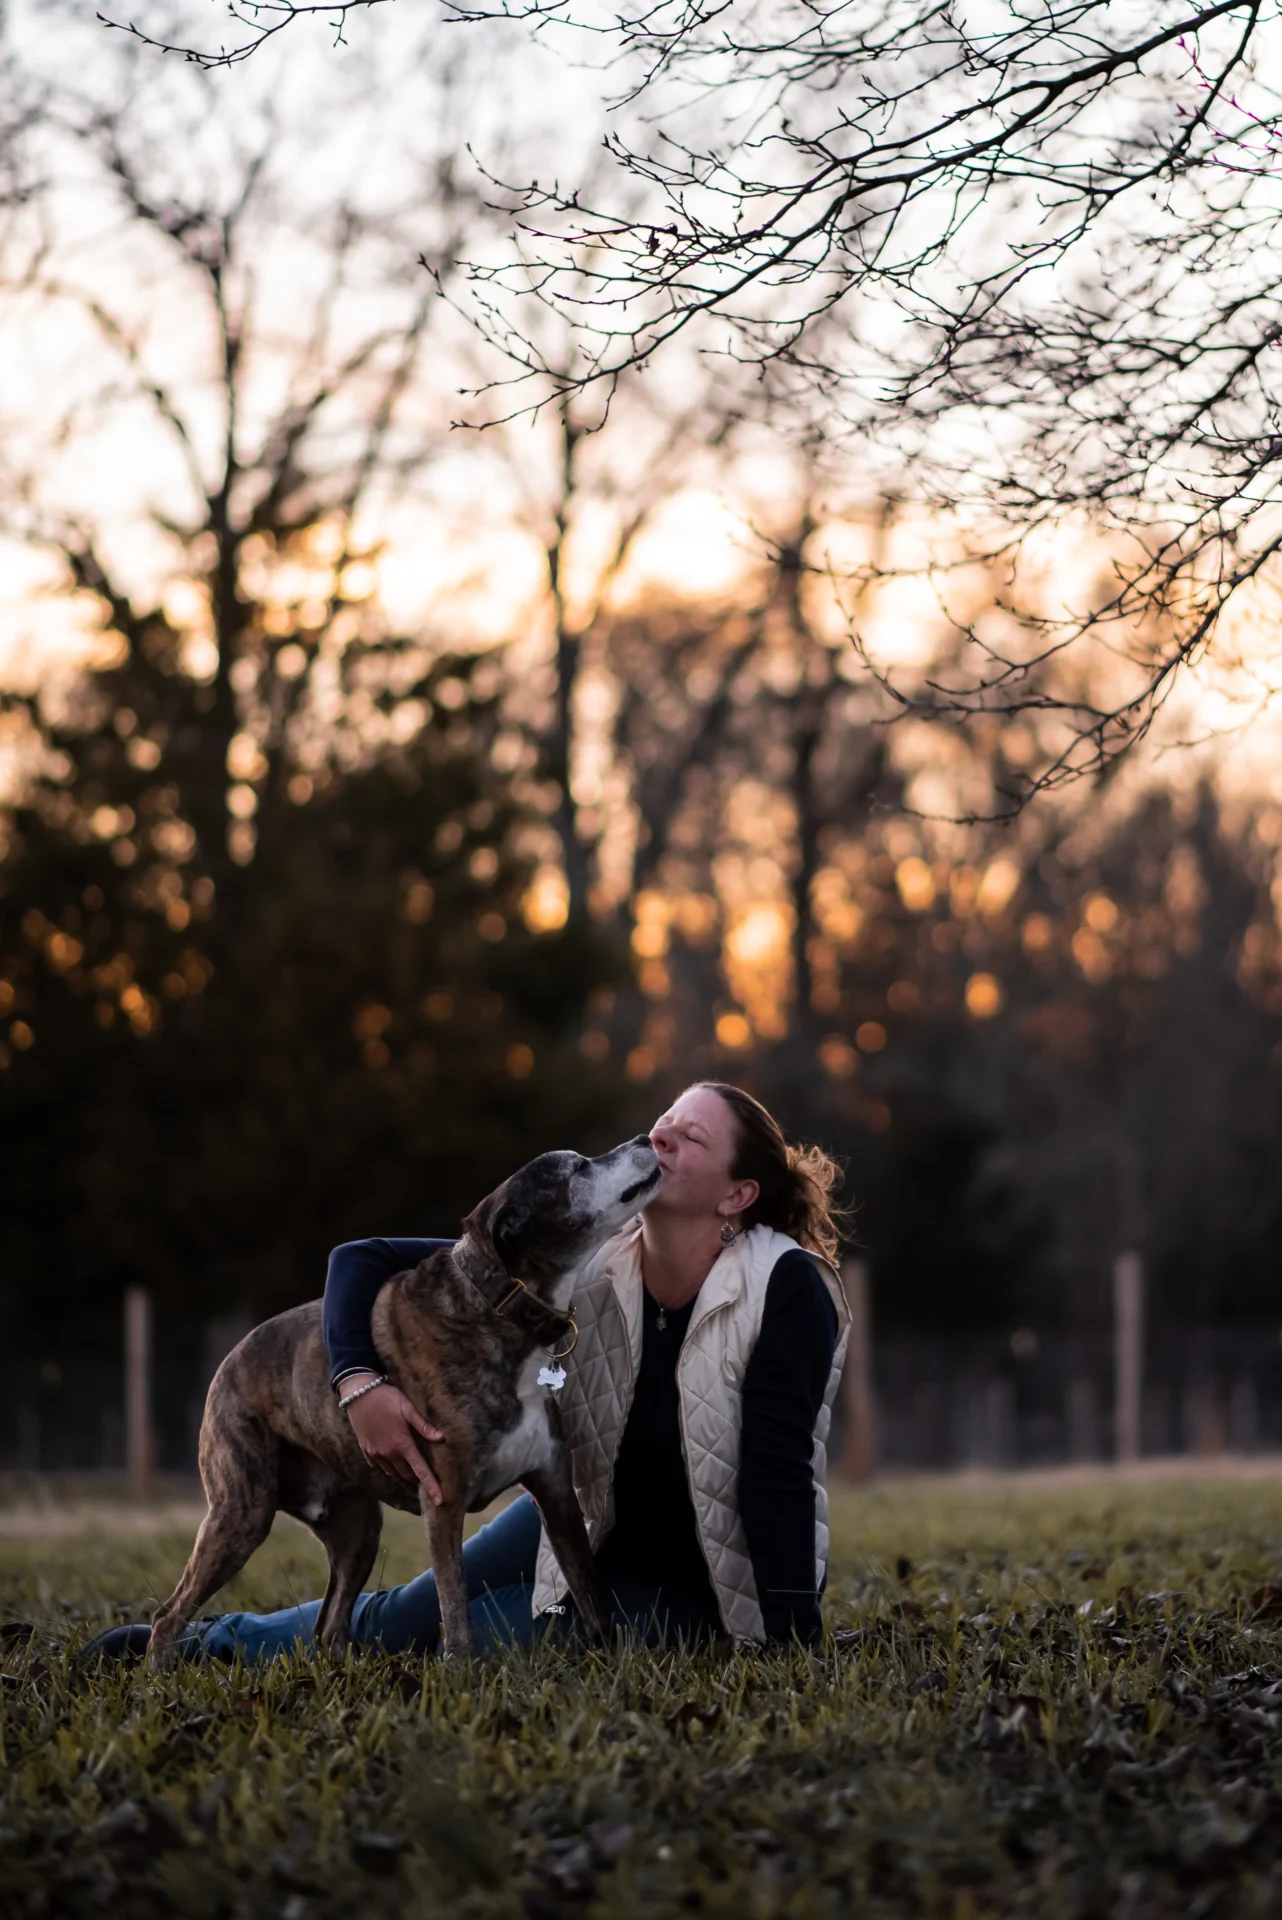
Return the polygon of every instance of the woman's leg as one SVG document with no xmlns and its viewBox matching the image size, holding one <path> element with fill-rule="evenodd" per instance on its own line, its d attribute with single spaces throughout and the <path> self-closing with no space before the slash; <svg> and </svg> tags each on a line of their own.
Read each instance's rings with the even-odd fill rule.
<svg viewBox="0 0 1282 1920">
<path fill-rule="evenodd" d="M 638 1577 L 619 1574 L 607 1576 L 607 1594 L 612 1622 L 617 1632 L 651 1648 L 708 1643 L 723 1633 L 720 1622 L 710 1616 L 706 1608 L 673 1589 L 666 1589 Z"/>
<path fill-rule="evenodd" d="M 613 1626 L 620 1635 L 653 1648 L 705 1645 L 724 1634 L 719 1620 L 709 1615 L 706 1606 L 673 1589 L 663 1589 L 650 1580 L 620 1575 L 607 1580 L 607 1599 Z M 471 1597 L 470 1612 L 479 1655 L 527 1648 L 549 1635 L 573 1643 L 580 1638 L 581 1620 L 572 1606 L 564 1616 L 534 1617 L 532 1578 L 509 1586 L 488 1588 L 478 1597 Z"/>
<path fill-rule="evenodd" d="M 463 1545 L 463 1568 L 478 1643 L 487 1638 L 498 1644 L 525 1644 L 530 1634 L 517 1638 L 526 1624 L 533 1625 L 530 1603 L 540 1529 L 539 1515 L 530 1496 L 522 1494 Z M 357 1645 L 377 1645 L 386 1651 L 436 1652 L 442 1620 L 434 1575 L 430 1570 L 399 1587 L 360 1595 L 353 1610 L 352 1637 Z M 238 1653 L 251 1663 L 311 1642 L 321 1602 L 310 1601 L 268 1614 L 234 1613 L 194 1627 L 207 1657 L 230 1660 Z M 522 1618 L 518 1588 L 524 1596 L 525 1622 Z"/>
<path fill-rule="evenodd" d="M 560 1620 L 534 1616 L 533 1610 L 533 1581 L 523 1581 L 507 1587 L 488 1589 L 472 1601 L 469 1608 L 477 1655 L 484 1656 L 528 1648 L 561 1625 Z"/>
<path fill-rule="evenodd" d="M 476 1603 L 500 1592 L 508 1593 L 517 1586 L 528 1587 L 526 1614 L 534 1577 L 541 1524 L 535 1503 L 528 1494 L 521 1494 L 463 1545 L 463 1572 L 474 1623 L 477 1619 Z M 388 1651 L 417 1650 L 433 1653 L 437 1648 L 442 1621 L 434 1573 L 428 1571 L 400 1587 L 363 1594 L 354 1608 L 352 1634 L 358 1645 L 376 1644 Z"/>
</svg>

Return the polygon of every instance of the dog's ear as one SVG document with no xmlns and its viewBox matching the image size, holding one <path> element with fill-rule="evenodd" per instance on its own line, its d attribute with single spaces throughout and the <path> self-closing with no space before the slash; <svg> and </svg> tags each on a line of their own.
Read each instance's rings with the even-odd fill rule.
<svg viewBox="0 0 1282 1920">
<path fill-rule="evenodd" d="M 463 1223 L 465 1233 L 493 1255 L 506 1272 L 512 1273 L 522 1254 L 522 1239 L 519 1222 L 519 1211 L 508 1196 L 506 1184 L 485 1199 Z"/>
<path fill-rule="evenodd" d="M 489 1234 L 495 1254 L 505 1271 L 516 1278 L 523 1250 L 518 1211 L 510 1201 L 505 1201 L 496 1209 L 489 1222 Z"/>
</svg>

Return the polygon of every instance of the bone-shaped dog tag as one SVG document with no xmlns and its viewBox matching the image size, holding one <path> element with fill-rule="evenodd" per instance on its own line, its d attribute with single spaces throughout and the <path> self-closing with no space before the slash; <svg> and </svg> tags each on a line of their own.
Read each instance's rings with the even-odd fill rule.
<svg viewBox="0 0 1282 1920">
<path fill-rule="evenodd" d="M 564 1367 L 557 1365 L 542 1367 L 537 1378 L 537 1384 L 548 1387 L 554 1392 L 558 1391 L 564 1386 L 567 1376 Z"/>
</svg>

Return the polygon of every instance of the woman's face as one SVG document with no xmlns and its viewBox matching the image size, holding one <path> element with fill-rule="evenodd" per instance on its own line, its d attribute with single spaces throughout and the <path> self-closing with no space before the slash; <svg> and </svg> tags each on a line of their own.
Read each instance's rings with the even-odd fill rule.
<svg viewBox="0 0 1282 1920">
<path fill-rule="evenodd" d="M 731 1169 L 737 1145 L 733 1113 L 719 1095 L 707 1088 L 693 1088 L 684 1093 L 651 1129 L 650 1138 L 658 1157 L 662 1176 L 660 1187 L 649 1209 L 694 1216 L 731 1218 L 753 1203 L 758 1191 L 757 1182 L 733 1179 Z"/>
</svg>

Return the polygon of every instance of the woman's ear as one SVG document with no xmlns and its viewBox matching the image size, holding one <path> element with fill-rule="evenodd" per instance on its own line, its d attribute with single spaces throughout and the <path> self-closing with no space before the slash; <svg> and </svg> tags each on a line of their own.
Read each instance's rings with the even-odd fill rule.
<svg viewBox="0 0 1282 1920">
<path fill-rule="evenodd" d="M 717 1209 L 728 1218 L 732 1218 L 745 1211 L 753 1205 L 760 1193 L 759 1182 L 750 1179 L 737 1182 Z"/>
</svg>

